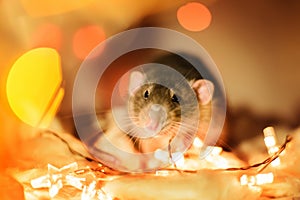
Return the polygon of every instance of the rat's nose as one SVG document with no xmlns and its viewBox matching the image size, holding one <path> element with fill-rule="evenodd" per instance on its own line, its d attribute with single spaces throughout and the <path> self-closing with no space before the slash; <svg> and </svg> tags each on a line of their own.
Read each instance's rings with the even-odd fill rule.
<svg viewBox="0 0 300 200">
<path fill-rule="evenodd" d="M 149 110 L 149 116 L 152 122 L 154 123 L 154 121 L 157 125 L 159 124 L 163 125 L 165 122 L 167 115 L 167 113 L 165 109 L 162 105 L 157 104 L 153 104 L 153 106 L 152 104 Z"/>
<path fill-rule="evenodd" d="M 146 121 L 144 129 L 145 131 L 146 137 L 152 137 L 159 133 L 162 129 L 163 128 L 166 121 L 167 115 L 165 108 L 161 105 L 157 104 L 152 104 L 154 105 L 151 105 L 148 111 L 148 115 L 149 117 L 148 121 Z"/>
<path fill-rule="evenodd" d="M 163 108 L 162 107 L 162 106 L 158 104 L 154 104 L 150 106 L 152 107 L 150 109 L 157 112 L 158 111 Z"/>
</svg>

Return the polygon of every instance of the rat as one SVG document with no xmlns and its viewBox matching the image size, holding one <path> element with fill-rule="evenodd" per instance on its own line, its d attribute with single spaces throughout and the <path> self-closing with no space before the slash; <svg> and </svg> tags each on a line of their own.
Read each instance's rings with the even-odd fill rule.
<svg viewBox="0 0 300 200">
<path fill-rule="evenodd" d="M 150 62 L 151 64 L 146 67 L 134 68 L 127 73 L 129 81 L 127 88 L 128 92 L 124 105 L 118 106 L 112 106 L 111 112 L 108 112 L 99 120 L 104 134 L 96 135 L 90 140 L 94 148 L 91 153 L 108 165 L 114 168 L 138 171 L 145 169 L 153 169 L 153 166 L 160 167 L 160 160 L 156 155 L 157 150 L 163 150 L 162 157 L 166 157 L 174 161 L 172 154 L 184 152 L 192 143 L 196 135 L 202 139 L 206 138 L 208 129 L 211 121 L 213 101 L 215 102 L 218 97 L 219 87 L 217 82 L 211 75 L 209 80 L 203 78 L 196 68 L 183 58 L 175 54 L 165 54 Z M 201 71 L 206 69 L 205 64 L 199 63 Z M 117 96 L 111 99 L 117 99 L 121 96 Z M 152 152 L 155 158 L 151 157 Z M 138 155 L 142 157 L 133 156 Z"/>
<path fill-rule="evenodd" d="M 129 78 L 129 83 L 128 90 L 129 94 L 127 106 L 128 110 L 128 116 L 132 123 L 126 131 L 136 150 L 143 153 L 152 152 L 168 144 L 176 135 L 180 134 L 179 140 L 186 144 L 192 140 L 196 131 L 197 136 L 203 138 L 210 120 L 211 105 L 214 89 L 214 84 L 209 80 L 203 79 L 200 73 L 188 62 L 178 55 L 166 54 L 155 60 L 152 66 L 139 70 L 132 71 Z M 171 67 L 169 69 L 163 66 Z"/>
</svg>

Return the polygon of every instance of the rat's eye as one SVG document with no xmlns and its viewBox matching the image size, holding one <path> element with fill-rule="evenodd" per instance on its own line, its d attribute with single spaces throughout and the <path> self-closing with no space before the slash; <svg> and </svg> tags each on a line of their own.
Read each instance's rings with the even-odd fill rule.
<svg viewBox="0 0 300 200">
<path fill-rule="evenodd" d="M 144 99 L 148 99 L 149 95 L 149 91 L 147 89 L 144 93 Z"/>
<path fill-rule="evenodd" d="M 171 98 L 172 102 L 180 103 L 179 102 L 179 98 L 174 94 Z"/>
</svg>

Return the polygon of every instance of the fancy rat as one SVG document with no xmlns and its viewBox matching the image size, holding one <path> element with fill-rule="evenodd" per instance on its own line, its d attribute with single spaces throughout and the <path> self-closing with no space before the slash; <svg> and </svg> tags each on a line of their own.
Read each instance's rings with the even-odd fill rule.
<svg viewBox="0 0 300 200">
<path fill-rule="evenodd" d="M 204 79 L 195 67 L 183 58 L 175 54 L 165 54 L 150 62 L 152 64 L 139 68 L 138 70 L 134 69 L 129 72 L 128 94 L 126 103 L 122 106 L 112 106 L 112 112 L 109 112 L 99 121 L 103 130 L 104 135 L 92 137 L 90 141 L 95 148 L 93 154 L 97 157 L 104 159 L 112 166 L 123 166 L 128 169 L 138 170 L 152 168 L 153 162 L 158 162 L 158 160 L 147 156 L 160 150 L 169 153 L 184 152 L 191 145 L 193 140 L 196 135 L 202 139 L 206 138 L 206 133 L 210 126 L 213 102 L 217 96 L 219 87 L 211 75 L 211 80 Z M 140 155 L 144 156 L 140 158 L 133 157 L 129 159 L 128 155 Z M 206 70 L 206 66 L 202 63 L 201 70 Z M 157 163 L 153 165 L 160 166 Z"/>
<path fill-rule="evenodd" d="M 188 62 L 178 55 L 170 54 L 166 54 L 155 60 L 153 65 L 138 71 L 131 72 L 129 80 L 129 95 L 127 107 L 128 107 L 129 118 L 133 124 L 126 130 L 137 151 L 145 153 L 154 151 L 165 146 L 177 135 L 182 135 L 178 138 L 186 145 L 191 142 L 196 132 L 199 137 L 204 138 L 211 116 L 211 104 L 214 88 L 214 84 L 209 80 L 203 79 L 200 73 Z M 170 69 L 166 68 L 167 65 Z"/>
</svg>

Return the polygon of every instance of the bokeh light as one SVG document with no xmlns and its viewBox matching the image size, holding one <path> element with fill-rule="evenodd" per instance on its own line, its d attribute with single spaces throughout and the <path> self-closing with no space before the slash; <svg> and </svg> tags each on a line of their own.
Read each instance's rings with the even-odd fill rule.
<svg viewBox="0 0 300 200">
<path fill-rule="evenodd" d="M 82 8 L 82 7 L 86 6 L 95 1 L 96 0 L 87 0 L 81 1 L 75 0 L 77 1 L 71 0 L 21 0 L 21 2 L 25 10 L 30 16 L 37 17 L 49 16 L 54 15 L 61 14 L 78 9 Z"/>
<path fill-rule="evenodd" d="M 85 26 L 79 29 L 75 34 L 73 40 L 73 50 L 76 56 L 80 59 L 85 59 L 86 57 L 91 51 L 94 48 L 100 43 L 106 39 L 106 37 L 105 33 L 102 28 L 96 25 L 88 25 L 90 26 Z M 101 51 L 99 51 L 93 55 L 97 56 L 97 53 L 101 53 Z"/>
<path fill-rule="evenodd" d="M 53 48 L 57 50 L 59 50 L 61 49 L 62 41 L 62 32 L 59 26 L 58 26 L 54 24 L 46 23 L 39 26 L 32 35 L 32 46 L 35 47 L 48 47 Z"/>
<path fill-rule="evenodd" d="M 212 16 L 210 12 L 207 7 L 200 3 L 194 2 L 190 2 L 180 7 L 177 11 L 177 19 L 181 26 L 190 31 L 201 31 L 205 29 L 209 26 L 211 22 Z"/>
<path fill-rule="evenodd" d="M 61 87 L 62 79 L 60 57 L 56 50 L 49 48 L 36 48 L 25 53 L 14 63 L 8 75 L 6 86 L 6 91 L 9 104 L 16 116 L 24 122 L 34 127 L 45 128 L 49 125 L 56 113 L 58 107 L 64 95 L 64 91 Z"/>
</svg>

